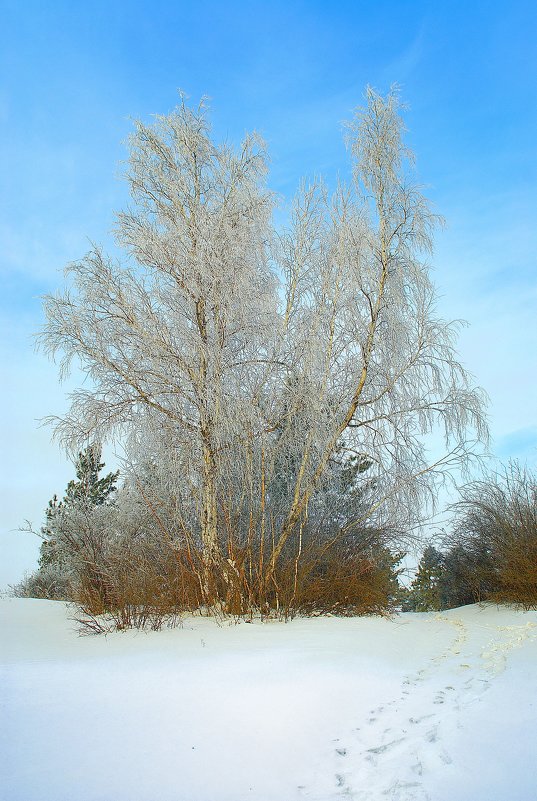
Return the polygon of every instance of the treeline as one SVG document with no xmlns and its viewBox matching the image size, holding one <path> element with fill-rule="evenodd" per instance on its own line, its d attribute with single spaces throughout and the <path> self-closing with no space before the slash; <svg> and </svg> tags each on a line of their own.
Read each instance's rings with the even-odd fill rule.
<svg viewBox="0 0 537 801">
<path fill-rule="evenodd" d="M 331 506 L 325 505 L 323 523 L 304 527 L 299 551 L 285 550 L 270 590 L 262 586 L 263 554 L 259 545 L 246 542 L 232 550 L 242 596 L 248 597 L 248 607 L 241 597 L 230 610 L 213 603 L 208 609 L 203 580 L 203 557 L 198 544 L 180 537 L 169 499 L 164 499 L 155 464 L 145 475 L 143 486 L 128 479 L 119 484 L 119 472 L 101 475 L 100 448 L 92 446 L 79 453 L 76 463 L 76 480 L 70 481 L 61 500 L 54 496 L 46 509 L 46 520 L 39 533 L 42 539 L 38 570 L 14 589 L 18 595 L 76 602 L 81 610 L 80 619 L 89 630 L 148 626 L 157 629 L 186 612 L 205 611 L 225 614 L 294 616 L 331 613 L 340 615 L 387 614 L 397 611 L 431 612 L 484 601 L 514 604 L 528 609 L 537 607 L 537 478 L 514 462 L 500 474 L 490 475 L 461 489 L 461 500 L 455 505 L 452 532 L 444 536 L 443 547 L 426 546 L 411 587 L 405 588 L 399 580 L 404 552 L 394 550 L 393 544 L 402 534 L 394 529 L 359 525 L 341 537 L 341 524 L 345 515 L 354 516 L 363 491 L 363 476 L 369 466 L 356 460 L 350 463 Z"/>
<path fill-rule="evenodd" d="M 537 478 L 514 462 L 500 474 L 492 475 L 468 485 L 461 490 L 461 501 L 454 506 L 455 519 L 451 534 L 444 537 L 444 546 L 441 550 L 430 545 L 425 549 L 414 580 L 403 599 L 403 609 L 409 611 L 441 610 L 483 601 L 514 604 L 526 609 L 537 607 Z"/>
</svg>

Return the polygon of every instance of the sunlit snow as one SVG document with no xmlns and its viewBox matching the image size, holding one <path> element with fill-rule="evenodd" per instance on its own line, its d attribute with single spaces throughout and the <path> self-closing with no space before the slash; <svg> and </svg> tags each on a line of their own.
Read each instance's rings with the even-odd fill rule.
<svg viewBox="0 0 537 801">
<path fill-rule="evenodd" d="M 473 606 L 440 613 L 398 615 L 389 621 L 379 618 L 323 618 L 220 626 L 211 619 L 188 618 L 180 628 L 154 633 L 129 632 L 79 638 L 68 607 L 64 603 L 27 599 L 0 600 L 1 656 L 0 798 L 4 801 L 273 801 L 352 799 L 360 801 L 529 801 L 537 797 L 536 741 L 537 613 Z"/>
</svg>

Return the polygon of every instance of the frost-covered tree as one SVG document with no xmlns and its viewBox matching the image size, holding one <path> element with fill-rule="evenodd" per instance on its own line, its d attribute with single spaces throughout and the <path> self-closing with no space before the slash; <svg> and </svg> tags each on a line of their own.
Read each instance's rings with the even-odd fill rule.
<svg viewBox="0 0 537 801">
<path fill-rule="evenodd" d="M 129 180 L 134 207 L 118 215 L 117 240 L 132 259 L 121 267 L 97 249 L 69 269 L 75 289 L 46 300 L 47 325 L 42 338 L 49 353 L 63 352 L 62 369 L 66 370 L 75 356 L 92 380 L 92 388 L 74 393 L 70 415 L 58 423 L 58 432 L 65 442 L 76 443 L 81 436 L 104 437 L 117 431 L 143 437 L 153 448 L 158 441 L 176 456 L 178 470 L 187 477 L 196 508 L 206 564 L 221 564 L 217 533 L 217 488 L 230 447 L 258 425 L 256 404 L 264 379 L 263 363 L 270 354 L 270 330 L 276 318 L 276 282 L 266 263 L 272 197 L 263 186 L 266 169 L 264 145 L 257 135 L 247 136 L 237 151 L 227 145 L 216 145 L 211 139 L 204 106 L 192 111 L 183 101 L 168 117 L 158 117 L 151 127 L 138 122 L 130 141 Z"/>
<path fill-rule="evenodd" d="M 69 415 L 56 423 L 56 433 L 73 448 L 83 439 L 119 436 L 127 445 L 132 483 L 146 498 L 157 525 L 166 531 L 159 508 L 172 516 L 171 538 L 200 547 L 206 595 L 214 579 L 235 596 L 251 595 L 254 578 L 261 597 L 278 584 L 275 577 L 282 557 L 294 553 L 297 575 L 306 531 L 323 531 L 321 552 L 370 524 L 414 522 L 425 494 L 454 462 L 464 465 L 470 453 L 468 436 L 484 437 L 483 398 L 456 359 L 456 326 L 438 318 L 427 263 L 436 219 L 411 176 L 397 92 L 384 97 L 368 89 L 366 107 L 358 110 L 347 131 L 354 178 L 331 193 L 321 180 L 303 184 L 292 206 L 288 227 L 276 231 L 270 218 L 275 199 L 265 187 L 266 158 L 262 141 L 248 135 L 238 149 L 213 142 L 204 105 L 193 111 L 182 98 L 178 109 L 148 125 L 138 122 L 131 138 L 128 172 L 133 207 L 117 216 L 117 241 L 127 254 L 122 265 L 106 257 L 99 248 L 68 268 L 70 288 L 45 300 L 46 324 L 40 339 L 48 353 L 61 356 L 62 375 L 75 358 L 91 382 L 73 395 Z M 428 463 L 422 437 L 441 425 L 449 454 L 434 465 Z M 141 464 L 156 466 L 159 487 L 166 485 L 167 499 L 150 498 L 151 483 L 140 480 Z M 353 462 L 369 467 L 348 480 Z"/>
<path fill-rule="evenodd" d="M 29 521 L 23 530 L 37 534 L 41 540 L 38 570 L 26 578 L 14 591 L 19 595 L 57 599 L 75 599 L 78 595 L 81 584 L 91 575 L 94 585 L 100 581 L 97 577 L 102 565 L 102 557 L 110 537 L 110 528 L 116 503 L 119 471 L 102 476 L 101 447 L 95 443 L 81 450 L 74 461 L 76 474 L 76 479 L 69 481 L 63 499 L 54 494 L 45 511 L 45 521 L 39 531 L 35 531 Z"/>
<path fill-rule="evenodd" d="M 413 157 L 401 140 L 404 129 L 396 92 L 383 98 L 369 88 L 366 107 L 358 110 L 349 127 L 348 143 L 353 157 L 353 185 L 340 184 L 331 196 L 322 180 L 303 186 L 294 203 L 290 228 L 280 237 L 280 263 L 285 276 L 284 341 L 285 356 L 294 371 L 294 413 L 307 419 L 294 443 L 286 445 L 293 481 L 291 501 L 270 560 L 273 567 L 289 537 L 295 534 L 328 473 L 343 438 L 348 454 L 359 454 L 373 463 L 375 492 L 362 514 L 368 518 L 379 508 L 395 510 L 400 525 L 417 519 L 419 506 L 449 465 L 465 465 L 469 455 L 468 430 L 486 438 L 482 396 L 458 361 L 454 347 L 458 325 L 444 321 L 435 314 L 435 293 L 426 259 L 432 252 L 432 233 L 437 220 L 408 169 Z M 428 464 L 422 438 L 440 425 L 447 445 L 446 456 L 434 465 Z"/>
</svg>

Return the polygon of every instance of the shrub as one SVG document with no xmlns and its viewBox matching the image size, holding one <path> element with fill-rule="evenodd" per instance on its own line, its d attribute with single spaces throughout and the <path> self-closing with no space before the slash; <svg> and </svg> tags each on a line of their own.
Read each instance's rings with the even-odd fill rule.
<svg viewBox="0 0 537 801">
<path fill-rule="evenodd" d="M 209 612 L 216 615 L 277 617 L 287 619 L 299 615 L 335 614 L 340 615 L 387 614 L 395 610 L 399 598 L 398 567 L 402 554 L 393 555 L 384 545 L 370 543 L 372 534 L 366 535 L 364 547 L 351 549 L 342 544 L 326 550 L 316 539 L 298 554 L 289 549 L 283 554 L 269 586 L 264 585 L 259 553 L 244 547 L 234 548 L 229 562 L 236 580 L 220 587 L 221 576 L 217 574 L 209 591 L 203 585 L 205 574 L 202 551 L 191 544 L 187 547 L 163 546 L 162 538 L 145 534 L 127 550 L 120 542 L 99 565 L 88 563 L 82 573 L 74 599 L 83 610 L 80 619 L 88 630 L 99 631 L 101 627 L 121 629 L 130 627 L 159 629 L 166 623 L 177 621 L 184 612 Z"/>
<path fill-rule="evenodd" d="M 487 599 L 504 603 L 512 603 L 527 608 L 537 608 L 537 479 L 532 473 L 513 461 L 500 473 L 488 475 L 485 479 L 471 483 L 461 491 L 462 499 L 455 505 L 456 519 L 451 550 L 452 560 L 458 567 L 475 601 Z"/>
<path fill-rule="evenodd" d="M 70 600 L 72 597 L 72 589 L 69 575 L 64 571 L 59 569 L 57 565 L 44 565 L 37 571 L 27 576 L 20 582 L 11 588 L 12 594 L 16 597 L 26 597 L 56 600 Z"/>
</svg>

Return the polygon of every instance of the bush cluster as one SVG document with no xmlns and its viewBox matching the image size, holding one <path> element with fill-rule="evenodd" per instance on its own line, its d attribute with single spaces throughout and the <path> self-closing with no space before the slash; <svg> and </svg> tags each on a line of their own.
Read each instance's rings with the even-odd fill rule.
<svg viewBox="0 0 537 801">
<path fill-rule="evenodd" d="M 513 462 L 502 473 L 490 475 L 461 489 L 461 500 L 454 506 L 455 518 L 452 532 L 445 540 L 443 552 L 431 546 L 425 550 L 413 583 L 405 598 L 405 610 L 424 611 L 449 608 L 487 600 L 492 602 L 512 604 L 528 609 L 537 607 L 537 479 L 532 473 Z"/>
<path fill-rule="evenodd" d="M 226 571 L 217 570 L 208 577 L 201 540 L 182 528 L 169 500 L 156 502 L 154 476 L 140 493 L 125 482 L 118 490 L 116 473 L 101 477 L 100 449 L 92 447 L 79 454 L 76 464 L 77 481 L 71 481 L 61 502 L 54 496 L 46 511 L 46 521 L 39 534 L 43 537 L 39 570 L 14 589 L 17 595 L 73 601 L 80 607 L 78 618 L 87 632 L 135 627 L 156 629 L 178 620 L 183 613 L 204 611 L 230 616 L 277 616 L 287 619 L 296 615 L 390 613 L 396 609 L 399 597 L 398 568 L 403 553 L 393 553 L 388 546 L 395 534 L 392 530 L 370 526 L 354 527 L 343 533 L 342 519 L 306 522 L 296 543 L 287 542 L 268 585 L 265 580 L 265 566 L 274 545 L 269 537 L 263 546 L 248 536 L 248 532 L 232 526 L 222 532 L 220 547 L 226 555 Z M 353 483 L 350 468 L 345 477 L 345 490 Z M 356 473 L 363 472 L 363 465 L 355 466 Z"/>
</svg>

